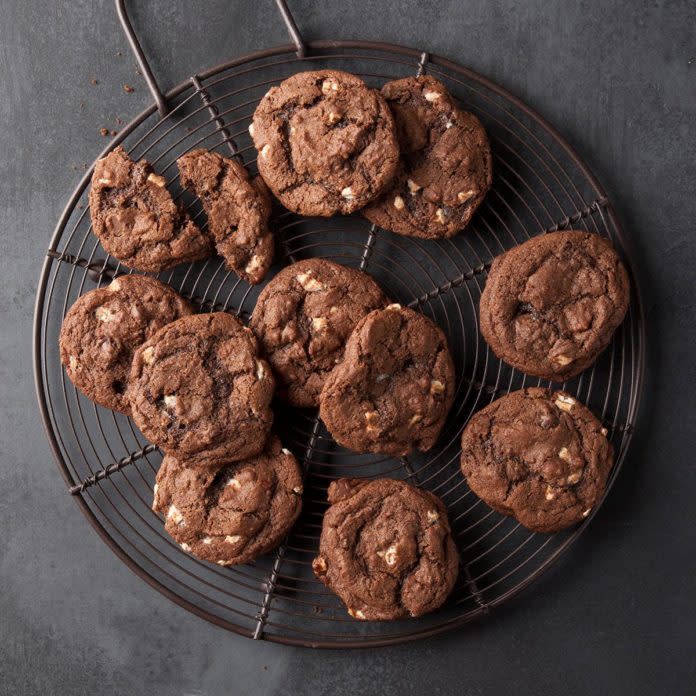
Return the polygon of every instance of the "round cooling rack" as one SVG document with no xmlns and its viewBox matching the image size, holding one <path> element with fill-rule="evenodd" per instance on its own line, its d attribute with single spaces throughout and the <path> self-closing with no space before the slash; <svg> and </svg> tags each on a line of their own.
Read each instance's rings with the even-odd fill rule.
<svg viewBox="0 0 696 696">
<path fill-rule="evenodd" d="M 34 325 L 34 356 L 37 394 L 47 434 L 70 493 L 102 538 L 125 563 L 152 586 L 193 613 L 247 637 L 312 647 L 358 647 L 393 644 L 449 630 L 488 612 L 520 592 L 559 558 L 590 522 L 593 515 L 573 529 L 552 535 L 532 534 L 513 520 L 492 511 L 469 490 L 459 470 L 459 435 L 472 414 L 499 396 L 522 387 L 550 384 L 524 375 L 498 361 L 480 336 L 476 310 L 493 257 L 535 235 L 560 229 L 581 229 L 609 237 L 631 269 L 622 231 L 606 192 L 562 137 L 535 112 L 493 82 L 451 61 L 410 48 L 364 41 L 303 41 L 283 1 L 277 1 L 294 43 L 252 53 L 199 73 L 166 94 L 160 93 L 120 0 L 116 6 L 156 103 L 128 124 L 101 155 L 121 143 L 134 159 L 146 157 L 202 225 L 200 206 L 179 185 L 175 160 L 190 149 L 204 147 L 237 156 L 255 173 L 255 151 L 246 130 L 257 103 L 270 87 L 298 71 L 330 67 L 354 72 L 375 88 L 392 79 L 425 72 L 441 80 L 464 108 L 478 115 L 490 137 L 494 161 L 494 185 L 467 230 L 452 239 L 434 242 L 395 235 L 373 226 L 359 216 L 326 219 L 304 218 L 277 208 L 272 221 L 278 248 L 274 272 L 289 262 L 310 257 L 329 258 L 371 274 L 394 301 L 417 309 L 438 323 L 448 336 L 457 371 L 456 401 L 439 441 L 430 452 L 397 459 L 348 452 L 334 443 L 314 411 L 276 408 L 276 421 L 282 440 L 305 465 L 304 512 L 281 548 L 252 564 L 222 569 L 187 555 L 165 534 L 162 519 L 151 510 L 153 484 L 161 455 L 125 416 L 95 406 L 74 389 L 59 364 L 58 337 L 63 316 L 79 295 L 130 271 L 106 254 L 91 231 L 87 200 L 91 169 L 73 193 L 53 235 L 39 283 Z M 444 607 L 427 617 L 394 622 L 361 622 L 350 618 L 336 597 L 312 576 L 311 561 L 316 554 L 329 481 L 340 476 L 402 478 L 433 491 L 446 502 L 461 558 L 459 581 Z M 596 365 L 562 387 L 591 408 L 607 427 L 617 455 L 608 491 L 625 459 L 635 422 L 644 370 L 644 323 L 636 277 L 627 318 Z M 160 274 L 160 279 L 176 288 L 201 311 L 227 311 L 247 320 L 260 290 L 235 277 L 217 257 Z"/>
</svg>

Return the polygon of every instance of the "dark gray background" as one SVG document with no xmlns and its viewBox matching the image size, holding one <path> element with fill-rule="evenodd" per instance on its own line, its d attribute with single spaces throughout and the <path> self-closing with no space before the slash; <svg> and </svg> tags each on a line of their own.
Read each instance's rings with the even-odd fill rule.
<svg viewBox="0 0 696 696">
<path fill-rule="evenodd" d="M 361 652 L 317 652 L 252 642 L 209 625 L 166 600 L 131 573 L 98 539 L 66 492 L 39 424 L 30 358 L 31 324 L 36 283 L 51 231 L 81 172 L 106 143 L 98 131 L 135 115 L 151 101 L 117 24 L 113 3 L 108 0 L 41 1 L 3 0 L 0 6 L 0 265 L 0 671 L 2 694 L 356 694 L 360 693 L 693 694 L 696 677 L 696 580 L 694 352 L 696 337 L 694 286 L 696 198 L 696 4 L 691 0 L 663 2 L 554 0 L 482 0 L 426 2 L 290 2 L 306 38 L 369 38 L 407 44 L 453 58 L 493 78 L 531 104 L 560 129 L 594 169 L 615 202 L 636 250 L 649 330 L 648 377 L 638 435 L 611 497 L 571 553 L 533 588 L 485 620 L 447 636 L 402 647 Z M 145 47 L 164 86 L 172 86 L 196 70 L 244 52 L 287 41 L 272 0 L 249 2 L 159 0 L 133 3 L 136 27 L 146 31 Z M 124 82 L 137 88 L 132 95 L 121 90 Z"/>
</svg>

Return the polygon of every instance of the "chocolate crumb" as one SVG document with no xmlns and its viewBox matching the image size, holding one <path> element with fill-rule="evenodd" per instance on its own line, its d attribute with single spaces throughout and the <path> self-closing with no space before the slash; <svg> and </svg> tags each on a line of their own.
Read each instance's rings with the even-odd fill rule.
<svg viewBox="0 0 696 696">
<path fill-rule="evenodd" d="M 111 130 L 111 134 L 112 136 L 116 136 L 118 132 L 119 131 L 113 130 Z"/>
</svg>

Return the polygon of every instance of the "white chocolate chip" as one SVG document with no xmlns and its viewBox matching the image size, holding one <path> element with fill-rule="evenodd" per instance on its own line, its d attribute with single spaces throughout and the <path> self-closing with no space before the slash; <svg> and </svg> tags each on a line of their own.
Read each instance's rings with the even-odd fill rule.
<svg viewBox="0 0 696 696">
<path fill-rule="evenodd" d="M 107 178 L 100 178 L 99 180 L 98 178 L 98 183 L 105 186 L 110 186 L 112 183 L 111 179 Z"/>
<path fill-rule="evenodd" d="M 261 157 L 266 158 L 268 158 L 270 153 L 271 148 L 269 144 L 265 144 L 262 148 L 260 152 Z"/>
<path fill-rule="evenodd" d="M 207 545 L 211 544 L 212 540 L 212 538 L 207 536 L 202 539 L 202 543 L 206 545 Z"/>
<path fill-rule="evenodd" d="M 266 377 L 266 373 L 265 368 L 262 362 L 257 360 L 256 363 L 256 376 L 258 380 L 262 380 Z"/>
<path fill-rule="evenodd" d="M 216 563 L 221 566 L 226 566 L 231 565 L 231 562 L 224 560 L 220 560 L 216 561 Z"/>
<path fill-rule="evenodd" d="M 246 265 L 245 270 L 248 273 L 252 273 L 262 267 L 262 258 L 258 255 L 253 255 L 248 264 Z"/>
<path fill-rule="evenodd" d="M 154 173 L 150 173 L 147 178 L 148 181 L 156 185 L 161 188 L 165 187 L 166 183 L 166 179 L 162 176 Z"/>
<path fill-rule="evenodd" d="M 608 434 L 608 429 L 604 427 L 603 426 L 600 430 L 600 432 L 605 438 Z"/>
<path fill-rule="evenodd" d="M 316 331 L 320 331 L 326 328 L 327 324 L 326 318 L 322 317 L 316 317 L 312 319 L 312 328 Z"/>
<path fill-rule="evenodd" d="M 558 394 L 554 403 L 558 408 L 567 412 L 571 411 L 576 402 L 573 398 L 567 396 L 562 394 Z"/>
<path fill-rule="evenodd" d="M 150 346 L 144 350 L 141 355 L 143 362 L 148 365 L 154 363 L 154 356 L 155 350 L 153 346 Z"/>
<path fill-rule="evenodd" d="M 331 111 L 328 115 L 327 119 L 329 124 L 333 125 L 337 123 L 341 120 L 342 116 L 341 114 L 333 111 Z"/>
<path fill-rule="evenodd" d="M 333 78 L 326 78 L 322 83 L 321 90 L 324 95 L 329 95 L 333 92 L 339 92 L 339 85 L 337 81 Z"/>
<path fill-rule="evenodd" d="M 430 390 L 431 394 L 437 394 L 445 392 L 445 385 L 441 381 L 437 380 L 431 380 L 431 386 Z"/>
<path fill-rule="evenodd" d="M 169 508 L 167 512 L 167 519 L 171 519 L 175 524 L 180 525 L 184 519 L 182 514 L 176 506 L 172 504 Z"/>
<path fill-rule="evenodd" d="M 466 192 L 462 191 L 457 194 L 458 202 L 463 203 L 468 200 L 477 193 L 473 190 L 470 190 Z"/>
<path fill-rule="evenodd" d="M 442 95 L 438 92 L 433 91 L 429 91 L 424 93 L 424 98 L 429 102 L 434 102 L 440 99 Z"/>
<path fill-rule="evenodd" d="M 404 201 L 402 197 L 397 195 L 394 199 L 393 203 L 395 208 L 399 210 L 403 209 L 405 205 Z"/>
<path fill-rule="evenodd" d="M 323 285 L 311 276 L 311 271 L 306 271 L 308 272 L 298 274 L 296 278 L 300 285 L 308 292 L 314 292 L 319 291 L 323 289 Z"/>
<path fill-rule="evenodd" d="M 411 418 L 409 422 L 410 425 L 414 425 L 420 422 L 423 418 L 421 414 L 414 414 Z"/>
<path fill-rule="evenodd" d="M 555 493 L 552 488 L 551 486 L 547 486 L 546 492 L 545 495 L 546 500 L 551 500 L 555 498 Z"/>
<path fill-rule="evenodd" d="M 353 192 L 351 187 L 346 187 L 341 190 L 341 196 L 347 200 L 350 201 L 354 199 L 354 197 Z"/>
<path fill-rule="evenodd" d="M 249 127 L 248 125 L 248 131 L 251 137 L 253 138 L 254 134 L 254 128 L 253 123 L 250 123 Z"/>
<path fill-rule="evenodd" d="M 421 186 L 411 179 L 407 179 L 407 184 L 409 191 L 413 194 L 421 190 L 422 186 Z"/>
<path fill-rule="evenodd" d="M 362 610 L 355 610 L 351 608 L 348 608 L 348 612 L 351 617 L 361 620 L 365 620 L 367 618 Z"/>
<path fill-rule="evenodd" d="M 301 486 L 296 486 L 291 490 L 297 495 L 302 495 L 303 491 L 303 487 Z"/>
<path fill-rule="evenodd" d="M 115 320 L 118 314 L 112 310 L 103 306 L 99 306 L 95 311 L 95 316 L 99 321 L 104 322 L 110 322 Z"/>
<path fill-rule="evenodd" d="M 565 355 L 561 354 L 561 355 L 554 356 L 553 361 L 561 366 L 565 366 L 569 364 L 573 361 L 572 358 L 569 357 Z"/>
<path fill-rule="evenodd" d="M 439 515 L 437 511 L 433 510 L 429 510 L 428 512 L 427 510 L 427 519 L 429 523 L 434 523 L 438 521 L 439 521 Z"/>
<path fill-rule="evenodd" d="M 158 483 L 155 483 L 153 489 L 153 494 L 156 498 L 158 491 Z"/>
<path fill-rule="evenodd" d="M 389 305 L 385 308 L 388 310 L 399 310 L 402 308 L 400 304 L 396 303 L 394 303 Z"/>
<path fill-rule="evenodd" d="M 191 551 L 191 547 L 186 543 L 185 542 L 180 544 L 181 548 L 186 552 L 190 552 Z"/>
<path fill-rule="evenodd" d="M 240 482 L 235 478 L 233 477 L 227 480 L 226 486 L 232 487 L 231 488 L 235 491 L 241 490 L 241 486 Z"/>
<path fill-rule="evenodd" d="M 440 224 L 444 224 L 446 219 L 445 213 L 443 209 L 442 208 L 438 208 L 435 214 L 435 218 Z"/>
<path fill-rule="evenodd" d="M 109 292 L 114 292 L 120 290 L 121 286 L 121 285 L 118 278 L 112 281 L 108 287 Z"/>
<path fill-rule="evenodd" d="M 364 416 L 367 424 L 366 428 L 368 431 L 372 430 L 376 430 L 379 419 L 379 415 L 377 411 L 369 411 L 365 412 Z"/>
<path fill-rule="evenodd" d="M 380 383 L 389 379 L 391 375 L 384 373 L 380 374 L 376 377 L 376 383 Z"/>
<path fill-rule="evenodd" d="M 563 460 L 567 462 L 571 462 L 571 457 L 569 451 L 566 447 L 562 447 L 559 451 L 558 453 L 558 457 Z"/>
<path fill-rule="evenodd" d="M 312 560 L 312 567 L 315 573 L 316 574 L 320 574 L 325 573 L 327 569 L 327 565 L 325 559 L 319 556 Z"/>
<path fill-rule="evenodd" d="M 582 517 L 585 518 L 591 513 L 592 508 L 589 508 L 582 512 Z"/>
<path fill-rule="evenodd" d="M 175 408 L 175 407 L 177 403 L 177 397 L 174 395 L 166 395 L 162 398 L 164 403 L 167 408 Z"/>
<path fill-rule="evenodd" d="M 377 555 L 383 558 L 385 562 L 388 566 L 393 566 L 396 562 L 396 545 L 390 545 L 385 551 L 381 551 L 377 552 Z"/>
<path fill-rule="evenodd" d="M 282 447 L 281 452 L 286 455 L 291 455 L 291 454 L 290 450 L 286 448 L 283 448 Z"/>
<path fill-rule="evenodd" d="M 70 370 L 74 371 L 77 368 L 78 362 L 76 357 L 71 355 L 69 358 L 69 364 Z"/>
<path fill-rule="evenodd" d="M 239 542 L 242 538 L 240 535 L 226 535 L 224 539 L 225 543 L 235 544 Z"/>
<path fill-rule="evenodd" d="M 571 474 L 567 477 L 567 483 L 570 484 L 577 484 L 581 477 L 581 472 L 578 471 Z"/>
<path fill-rule="evenodd" d="M 447 129 L 450 129 L 454 124 L 452 121 L 448 120 L 445 125 L 446 130 Z"/>
</svg>

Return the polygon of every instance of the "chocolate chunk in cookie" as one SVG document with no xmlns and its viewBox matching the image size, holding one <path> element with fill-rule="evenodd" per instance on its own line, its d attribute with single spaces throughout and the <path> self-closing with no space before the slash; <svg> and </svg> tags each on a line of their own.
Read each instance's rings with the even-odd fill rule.
<svg viewBox="0 0 696 696">
<path fill-rule="evenodd" d="M 574 524 L 587 517 L 602 497 L 613 462 L 613 449 L 607 438 L 607 431 L 586 407 L 564 392 L 538 388 L 526 388 L 498 399 L 472 417 L 462 435 L 461 468 L 471 490 L 492 508 L 505 515 L 513 516 L 525 527 L 537 532 L 555 532 Z"/>
<path fill-rule="evenodd" d="M 467 225 L 492 184 L 492 159 L 488 140 L 484 128 L 476 117 L 458 107 L 442 83 L 430 76 L 404 78 L 385 84 L 381 92 L 394 115 L 401 154 L 401 166 L 393 184 L 386 193 L 363 211 L 365 217 L 381 227 L 403 235 L 432 239 L 454 236 Z"/>
<path fill-rule="evenodd" d="M 118 147 L 96 163 L 89 198 L 92 227 L 106 252 L 133 269 L 149 272 L 159 272 L 180 264 L 208 257 L 212 252 L 212 242 L 175 203 L 167 189 L 164 177 L 154 173 L 147 161 L 133 162 L 121 147 Z"/>
<path fill-rule="evenodd" d="M 314 407 L 319 405 L 319 395 L 328 374 L 342 358 L 346 342 L 355 325 L 369 312 L 386 304 L 386 298 L 376 283 L 367 274 L 323 259 L 310 259 L 293 264 L 282 270 L 262 291 L 256 304 L 250 325 L 255 332 L 281 386 L 280 395 L 294 406 Z"/>
<path fill-rule="evenodd" d="M 398 456 L 407 454 L 414 449 L 426 451 L 433 446 L 441 430 L 453 401 L 455 390 L 455 374 L 445 335 L 434 323 L 422 314 L 395 304 L 383 310 L 373 311 L 359 322 L 348 340 L 343 361 L 337 365 L 326 380 L 320 396 L 320 415 L 332 436 L 339 444 L 359 452 L 374 452 Z"/>
<path fill-rule="evenodd" d="M 410 616 L 420 616 L 441 606 L 451 591 L 458 575 L 458 553 L 452 537 L 445 507 L 440 499 L 431 493 L 400 481 L 389 479 L 339 479 L 329 485 L 328 498 L 331 505 L 324 516 L 318 557 L 314 559 L 312 566 L 316 576 L 337 594 L 346 605 L 350 615 L 361 620 L 390 620 Z"/>
<path fill-rule="evenodd" d="M 192 190 L 201 201 L 208 220 L 208 231 L 214 238 L 217 251 L 225 260 L 228 268 L 250 283 L 257 284 L 264 278 L 273 260 L 274 242 L 267 223 L 271 212 L 270 194 L 260 176 L 252 179 L 243 165 L 232 159 L 226 158 L 215 152 L 199 149 L 188 153 L 177 160 L 182 185 Z"/>
<path fill-rule="evenodd" d="M 256 109 L 250 131 L 258 153 L 257 163 L 260 174 L 273 192 L 288 210 L 305 215 L 331 216 L 337 213 L 348 214 L 364 206 L 379 195 L 391 181 L 396 171 L 399 153 L 393 118 L 383 98 L 356 76 L 341 71 L 322 70 L 296 74 L 269 90 Z"/>
<path fill-rule="evenodd" d="M 125 394 L 133 355 L 136 349 L 165 325 L 181 317 L 191 314 L 191 308 L 173 289 L 153 278 L 137 275 L 125 275 L 114 280 L 109 286 L 93 290 L 79 297 L 65 316 L 60 333 L 60 357 L 69 378 L 88 398 L 103 406 L 126 414 L 130 413 L 130 406 Z"/>
<path fill-rule="evenodd" d="M 216 466 L 188 466 L 186 459 L 165 456 L 158 474 L 154 494 L 153 510 L 165 516 L 165 529 L 183 549 L 201 559 L 225 566 L 246 563 L 276 548 L 289 532 L 301 511 L 302 477 L 297 461 L 291 453 L 282 447 L 278 437 L 271 436 L 262 452 L 243 461 L 225 462 Z"/>
<path fill-rule="evenodd" d="M 592 364 L 609 343 L 615 330 L 623 320 L 629 301 L 629 280 L 625 269 L 609 240 L 594 234 L 576 231 L 545 234 L 531 239 L 496 258 L 491 268 L 480 303 L 480 325 L 482 334 L 497 356 L 522 372 L 555 381 L 563 381 L 576 375 Z"/>
<path fill-rule="evenodd" d="M 203 465 L 218 461 L 240 461 L 258 453 L 263 449 L 273 418 L 269 405 L 273 394 L 274 381 L 269 364 L 259 357 L 256 340 L 252 332 L 231 315 L 224 313 L 211 313 L 185 317 L 166 326 L 155 334 L 136 351 L 131 369 L 128 393 L 134 420 L 145 436 L 167 453 L 185 461 L 187 465 L 199 463 Z"/>
</svg>

